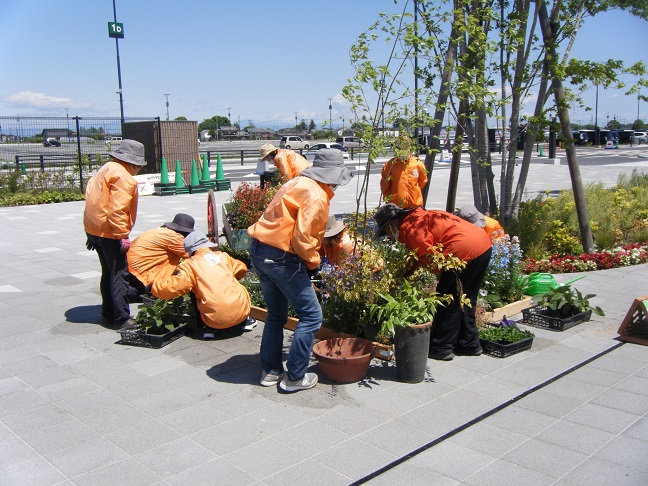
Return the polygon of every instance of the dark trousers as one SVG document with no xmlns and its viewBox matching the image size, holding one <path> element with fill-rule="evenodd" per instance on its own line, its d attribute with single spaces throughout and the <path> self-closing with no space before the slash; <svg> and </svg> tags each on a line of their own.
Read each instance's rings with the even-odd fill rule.
<svg viewBox="0 0 648 486">
<path fill-rule="evenodd" d="M 465 351 L 476 351 L 480 347 L 475 320 L 475 311 L 479 290 L 490 261 L 492 249 L 489 248 L 486 252 L 467 263 L 466 267 L 460 272 L 447 271 L 441 272 L 439 281 L 436 289 L 439 294 L 453 294 L 453 300 L 447 307 L 439 307 L 434 318 L 430 346 L 430 351 L 439 354 L 453 353 L 455 347 Z M 471 307 L 466 306 L 462 309 L 459 303 L 461 293 L 465 294 L 470 301 Z"/>
<path fill-rule="evenodd" d="M 87 234 L 88 241 L 97 252 L 102 270 L 100 282 L 100 290 L 102 298 L 102 315 L 108 319 L 112 318 L 117 323 L 126 321 L 130 316 L 128 293 L 129 288 L 128 277 L 128 268 L 126 256 L 122 251 L 120 240 L 110 239 Z"/>
</svg>

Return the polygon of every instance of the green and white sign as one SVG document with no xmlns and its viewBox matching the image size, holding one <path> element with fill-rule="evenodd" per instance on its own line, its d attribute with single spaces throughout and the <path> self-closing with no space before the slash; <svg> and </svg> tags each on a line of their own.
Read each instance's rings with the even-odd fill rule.
<svg viewBox="0 0 648 486">
<path fill-rule="evenodd" d="M 109 36 L 111 38 L 124 38 L 124 34 L 123 25 L 122 23 L 112 22 L 108 22 L 108 26 Z"/>
</svg>

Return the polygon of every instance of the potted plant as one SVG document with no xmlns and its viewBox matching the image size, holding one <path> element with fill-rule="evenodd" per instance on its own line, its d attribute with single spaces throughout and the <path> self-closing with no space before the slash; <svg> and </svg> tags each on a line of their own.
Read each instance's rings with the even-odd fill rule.
<svg viewBox="0 0 648 486">
<path fill-rule="evenodd" d="M 523 311 L 524 322 L 530 325 L 557 331 L 563 331 L 583 322 L 590 320 L 592 312 L 603 317 L 604 313 L 600 306 L 592 307 L 588 301 L 596 295 L 590 294 L 583 296 L 581 292 L 569 285 L 564 285 L 551 288 L 547 292 L 536 297 L 540 303 Z"/>
<path fill-rule="evenodd" d="M 380 335 L 393 337 L 396 364 L 398 376 L 402 382 L 417 383 L 424 379 L 427 365 L 432 321 L 438 306 L 447 304 L 453 297 L 449 295 L 440 295 L 435 292 L 428 292 L 418 287 L 412 286 L 406 279 L 402 284 L 402 290 L 394 295 L 380 294 L 382 302 L 372 304 L 368 307 L 370 316 L 381 324 Z"/>
<path fill-rule="evenodd" d="M 515 322 L 504 317 L 499 326 L 489 326 L 478 330 L 481 345 L 484 352 L 492 356 L 503 358 L 513 355 L 531 348 L 534 336 L 533 332 L 519 329 Z"/>
<path fill-rule="evenodd" d="M 184 335 L 186 328 L 191 321 L 195 322 L 195 310 L 191 304 L 189 294 L 170 300 L 157 299 L 150 305 L 142 305 L 136 317 L 136 325 L 119 331 L 121 335 L 120 344 L 126 344 L 145 347 L 160 348 Z"/>
<path fill-rule="evenodd" d="M 224 226 L 224 232 L 228 243 L 231 248 L 235 250 L 249 250 L 250 238 L 247 232 L 247 228 L 256 222 L 263 213 L 274 196 L 277 190 L 277 186 L 267 185 L 263 188 L 258 184 L 254 184 L 242 182 L 226 203 L 222 207 Z"/>
</svg>

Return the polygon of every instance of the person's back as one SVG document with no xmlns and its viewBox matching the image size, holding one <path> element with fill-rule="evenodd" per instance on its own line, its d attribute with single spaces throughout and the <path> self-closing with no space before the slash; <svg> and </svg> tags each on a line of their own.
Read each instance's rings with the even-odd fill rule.
<svg viewBox="0 0 648 486">
<path fill-rule="evenodd" d="M 166 223 L 161 227 L 148 230 L 133 240 L 127 255 L 129 272 L 145 286 L 156 280 L 164 280 L 172 274 L 181 259 L 188 258 L 188 255 L 184 248 L 184 237 L 193 231 L 195 222 L 192 216 L 182 213 L 177 213 L 172 222 Z"/>
<path fill-rule="evenodd" d="M 245 275 L 247 268 L 244 263 L 231 257 L 225 253 L 211 250 L 217 245 L 211 244 L 201 232 L 194 232 L 187 237 L 185 246 L 194 247 L 190 257 L 182 262 L 176 269 L 173 275 L 163 281 L 154 281 L 150 291 L 157 297 L 168 300 L 191 292 L 196 295 L 197 306 L 205 325 L 217 329 L 225 329 L 241 323 L 249 316 L 251 304 L 250 297 L 246 289 L 237 280 Z"/>
</svg>

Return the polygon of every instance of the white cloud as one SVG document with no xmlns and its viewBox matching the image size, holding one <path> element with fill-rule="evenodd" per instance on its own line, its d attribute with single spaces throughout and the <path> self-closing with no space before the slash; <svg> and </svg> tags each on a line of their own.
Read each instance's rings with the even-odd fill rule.
<svg viewBox="0 0 648 486">
<path fill-rule="evenodd" d="M 32 108 L 44 110 L 67 108 L 74 109 L 88 109 L 94 106 L 90 103 L 76 102 L 68 98 L 50 96 L 43 93 L 28 91 L 21 91 L 8 96 L 5 100 L 6 104 L 18 108 Z"/>
</svg>

